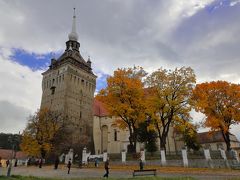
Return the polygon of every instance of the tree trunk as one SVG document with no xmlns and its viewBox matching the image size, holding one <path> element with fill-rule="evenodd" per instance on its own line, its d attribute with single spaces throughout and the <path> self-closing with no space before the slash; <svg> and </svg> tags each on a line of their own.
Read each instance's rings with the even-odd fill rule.
<svg viewBox="0 0 240 180">
<path fill-rule="evenodd" d="M 157 128 L 158 130 L 158 135 L 160 143 L 160 150 L 162 150 L 163 149 L 166 153 L 166 141 L 164 141 L 164 137 L 163 137 L 159 128 Z"/>
<path fill-rule="evenodd" d="M 42 147 L 40 151 L 41 153 L 41 158 L 45 159 L 46 153 L 46 152 Z"/>
<path fill-rule="evenodd" d="M 130 132 L 129 140 L 130 144 L 128 150 L 131 154 L 132 153 L 136 152 L 136 144 L 134 143 L 134 139 L 133 135 L 134 137 L 133 133 L 132 128 L 129 124 L 129 134 Z"/>
<path fill-rule="evenodd" d="M 162 148 L 165 152 L 166 154 L 166 137 L 162 136 L 161 140 L 160 141 L 160 151 Z"/>
<path fill-rule="evenodd" d="M 224 130 L 221 130 L 223 137 L 227 147 L 227 151 L 230 151 L 231 149 L 230 136 L 230 134 L 228 130 L 225 134 Z"/>
</svg>

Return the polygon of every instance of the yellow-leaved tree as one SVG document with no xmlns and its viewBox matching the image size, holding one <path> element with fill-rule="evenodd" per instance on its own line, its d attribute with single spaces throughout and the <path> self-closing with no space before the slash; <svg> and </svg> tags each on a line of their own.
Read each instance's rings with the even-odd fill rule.
<svg viewBox="0 0 240 180">
<path fill-rule="evenodd" d="M 206 120 L 205 118 L 204 124 L 206 127 L 210 127 L 212 131 L 220 130 L 222 134 L 227 147 L 228 152 L 231 148 L 230 137 L 230 125 L 236 124 L 240 122 L 240 85 L 231 83 L 224 81 L 214 81 L 198 84 L 197 85 L 193 92 L 193 99 L 195 103 L 195 107 L 196 111 L 200 112 L 206 115 Z"/>
<path fill-rule="evenodd" d="M 38 157 L 45 158 L 48 153 L 54 150 L 57 151 L 60 144 L 64 143 L 65 138 L 67 135 L 67 130 L 66 125 L 65 125 L 63 116 L 59 113 L 44 108 L 36 112 L 35 115 L 31 116 L 29 119 L 27 126 L 23 132 L 22 137 L 22 141 L 20 145 L 22 151 L 23 151 L 29 155 Z"/>
<path fill-rule="evenodd" d="M 159 69 L 151 74 L 147 77 L 146 82 L 147 87 L 146 94 L 147 113 L 149 117 L 148 118 L 153 128 L 157 131 L 160 142 L 160 149 L 164 149 L 166 152 L 166 139 L 168 135 L 169 129 L 172 125 L 173 128 L 175 123 L 179 124 L 180 120 L 184 120 L 187 121 L 190 117 L 189 112 L 191 111 L 190 98 L 192 95 L 192 91 L 195 85 L 195 75 L 193 70 L 189 67 L 184 67 L 173 70 Z"/>
<path fill-rule="evenodd" d="M 128 128 L 130 134 L 129 139 L 130 144 L 129 149 L 130 152 L 136 152 L 137 133 L 138 123 L 145 120 L 144 92 L 144 86 L 142 82 L 142 79 L 146 74 L 142 68 L 138 67 L 128 68 L 118 69 L 114 71 L 114 75 L 107 78 L 107 87 L 101 90 L 97 96 L 97 99 L 104 103 L 108 111 L 111 116 L 115 116 L 117 118 L 117 123 L 119 127 L 124 128 L 124 127 Z"/>
</svg>

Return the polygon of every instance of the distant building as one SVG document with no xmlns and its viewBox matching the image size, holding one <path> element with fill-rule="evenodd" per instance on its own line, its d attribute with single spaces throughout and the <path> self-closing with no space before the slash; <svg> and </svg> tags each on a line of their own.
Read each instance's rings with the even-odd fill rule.
<svg viewBox="0 0 240 180">
<path fill-rule="evenodd" d="M 208 132 L 198 133 L 198 140 L 200 144 L 203 148 L 207 148 L 214 151 L 219 149 L 220 148 L 227 150 L 226 144 L 223 137 L 221 132 L 220 131 L 216 131 L 214 132 Z M 240 148 L 240 143 L 236 136 L 232 134 L 230 134 L 231 146 L 231 148 L 236 149 L 236 148 Z"/>
</svg>

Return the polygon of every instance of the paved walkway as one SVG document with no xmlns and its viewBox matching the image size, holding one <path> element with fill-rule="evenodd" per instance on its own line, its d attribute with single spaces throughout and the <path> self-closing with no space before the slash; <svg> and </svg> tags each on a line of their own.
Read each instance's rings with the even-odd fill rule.
<svg viewBox="0 0 240 180">
<path fill-rule="evenodd" d="M 91 177 L 102 177 L 104 173 L 105 172 L 103 168 L 85 168 L 81 169 L 77 168 L 72 168 L 70 174 L 67 174 L 67 168 L 65 167 L 61 167 L 57 170 L 54 170 L 52 166 L 46 166 L 41 169 L 37 167 L 17 167 L 12 169 L 12 174 L 16 175 L 31 176 L 48 177 L 69 178 L 77 178 L 77 177 L 81 178 L 86 177 L 84 178 Z M 186 171 L 180 172 L 161 172 L 161 170 L 157 172 L 157 175 L 163 177 L 192 177 L 196 179 L 205 180 L 211 179 L 222 180 L 228 179 L 239 178 L 240 180 L 240 171 L 238 170 L 231 171 L 225 172 L 218 171 L 214 172 L 215 171 L 207 172 L 203 172 L 195 170 L 196 171 L 189 171 L 186 167 Z M 114 169 L 110 169 L 110 175 L 108 176 L 115 178 L 128 178 L 132 177 L 132 170 L 127 169 L 127 170 Z M 7 170 L 5 169 L 7 168 L 3 168 L 1 169 L 0 170 L 0 175 L 6 175 Z"/>
</svg>

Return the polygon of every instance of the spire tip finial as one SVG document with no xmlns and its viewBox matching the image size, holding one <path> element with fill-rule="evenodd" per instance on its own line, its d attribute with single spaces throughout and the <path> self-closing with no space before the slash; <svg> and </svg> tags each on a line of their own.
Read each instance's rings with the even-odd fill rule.
<svg viewBox="0 0 240 180">
<path fill-rule="evenodd" d="M 78 39 L 78 35 L 76 31 L 76 20 L 75 7 L 72 9 L 74 10 L 73 15 L 72 30 L 68 37 L 69 37 L 69 40 L 77 41 Z"/>
<path fill-rule="evenodd" d="M 76 17 L 75 10 L 76 8 L 74 6 L 73 10 L 74 10 L 73 15 L 74 19 Z"/>
</svg>

